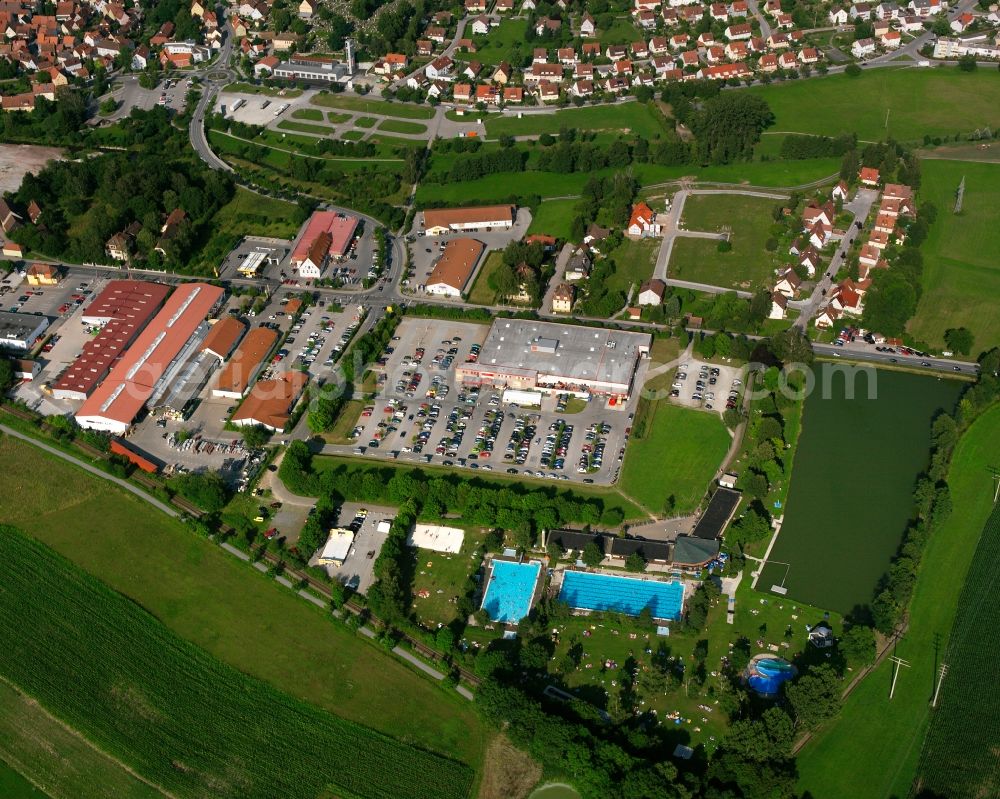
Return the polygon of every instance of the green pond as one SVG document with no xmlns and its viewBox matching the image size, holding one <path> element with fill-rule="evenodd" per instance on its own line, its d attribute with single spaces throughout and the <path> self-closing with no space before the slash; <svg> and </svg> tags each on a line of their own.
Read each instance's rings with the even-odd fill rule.
<svg viewBox="0 0 1000 799">
<path fill-rule="evenodd" d="M 941 411 L 952 411 L 964 384 L 957 381 L 897 372 L 857 369 L 838 364 L 816 364 L 816 388 L 805 401 L 803 421 L 782 528 L 758 583 L 757 590 L 768 591 L 772 585 L 785 585 L 789 598 L 845 613 L 868 602 L 897 549 L 912 512 L 914 481 L 928 464 L 931 420 Z M 822 391 L 823 371 L 828 370 L 829 392 Z M 869 379 L 873 380 L 875 399 L 869 399 Z M 854 383 L 853 399 L 848 396 L 847 386 Z M 771 509 L 774 515 L 781 515 L 783 509 Z"/>
</svg>

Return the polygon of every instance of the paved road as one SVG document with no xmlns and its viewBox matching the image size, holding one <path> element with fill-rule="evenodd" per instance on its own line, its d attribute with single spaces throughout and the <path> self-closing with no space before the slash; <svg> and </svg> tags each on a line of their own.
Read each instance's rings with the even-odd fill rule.
<svg viewBox="0 0 1000 799">
<path fill-rule="evenodd" d="M 201 98 L 195 108 L 189 128 L 189 138 L 192 147 L 202 160 L 214 169 L 233 172 L 232 168 L 214 153 L 209 145 L 204 126 L 205 115 L 213 106 L 215 97 L 221 88 L 229 82 L 232 77 L 228 70 L 228 66 L 235 38 L 230 19 L 227 17 L 224 32 L 225 39 L 218 58 L 215 69 L 209 68 L 205 76 L 205 83 Z M 214 72 L 226 75 L 223 80 L 212 80 L 208 76 Z"/>
<path fill-rule="evenodd" d="M 24 434 L 5 425 L 0 425 L 0 429 L 3 433 L 28 443 L 77 466 L 92 474 L 115 484 L 172 517 L 177 518 L 181 515 L 178 511 L 125 480 L 115 477 L 100 469 L 65 452 Z"/>
<path fill-rule="evenodd" d="M 804 331 L 809 321 L 818 313 L 825 302 L 835 276 L 845 261 L 847 254 L 860 231 L 857 225 L 858 221 L 863 226 L 870 212 L 872 206 L 878 199 L 878 192 L 871 189 L 859 189 L 854 198 L 843 208 L 852 214 L 852 220 L 836 250 L 826 271 L 817 282 L 812 294 L 804 304 L 800 314 L 792 326 Z"/>
<path fill-rule="evenodd" d="M 760 4 L 758 0 L 749 0 L 748 7 L 752 15 L 756 18 L 760 25 L 761 37 L 766 40 L 770 35 L 771 31 L 771 27 L 766 15 L 763 14 L 760 8 Z"/>
<path fill-rule="evenodd" d="M 863 361 L 879 365 L 893 365 L 936 372 L 942 372 L 973 376 L 978 374 L 979 367 L 977 363 L 958 361 L 951 359 L 928 357 L 922 358 L 918 357 L 875 352 L 870 346 L 864 349 L 847 345 L 841 346 L 813 343 L 813 350 L 818 356 L 835 357 Z"/>
</svg>

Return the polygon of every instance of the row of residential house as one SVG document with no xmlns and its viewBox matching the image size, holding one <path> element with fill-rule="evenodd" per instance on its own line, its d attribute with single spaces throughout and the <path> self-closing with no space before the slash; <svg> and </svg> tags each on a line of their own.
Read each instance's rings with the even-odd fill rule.
<svg viewBox="0 0 1000 799">
<path fill-rule="evenodd" d="M 128 8 L 123 4 L 105 2 L 101 0 L 66 0 L 46 9 L 55 13 L 40 13 L 42 6 L 22 0 L 3 0 L 0 4 L 0 20 L 5 34 L 0 49 L 0 58 L 17 66 L 19 72 L 31 77 L 30 91 L 0 97 L 0 108 L 5 111 L 32 111 L 39 97 L 54 101 L 58 91 L 75 80 L 90 80 L 92 65 L 113 69 L 116 58 L 124 51 L 133 47 L 133 38 L 140 32 L 142 21 L 142 10 L 138 5 Z"/>
<path fill-rule="evenodd" d="M 775 284 L 772 289 L 770 319 L 783 319 L 786 315 L 788 301 L 795 298 L 803 282 L 801 273 L 812 279 L 821 268 L 820 251 L 829 244 L 844 237 L 845 231 L 835 228 L 837 201 L 846 201 L 849 197 L 849 187 L 845 181 L 840 181 L 833 189 L 829 198 L 824 202 L 810 201 L 803 210 L 801 234 L 792 244 L 789 252 L 798 259 L 798 267 L 787 265 L 777 273 Z"/>
<path fill-rule="evenodd" d="M 887 183 L 882 190 L 878 212 L 867 241 L 862 245 L 859 255 L 858 280 L 847 278 L 832 289 L 827 298 L 827 303 L 816 318 L 816 327 L 823 329 L 832 327 L 844 316 L 857 317 L 863 313 L 865 296 L 872 283 L 872 270 L 890 268 L 883 252 L 889 245 L 902 242 L 906 236 L 899 226 L 901 219 L 916 215 L 912 188 L 906 185 Z M 870 188 L 876 188 L 881 184 L 878 169 L 864 167 L 859 174 L 860 183 Z"/>
<path fill-rule="evenodd" d="M 743 79 L 751 77 L 756 70 L 765 73 L 798 69 L 820 62 L 822 55 L 816 48 L 804 47 L 795 51 L 792 37 L 780 32 L 772 33 L 767 39 L 752 36 L 747 40 L 717 41 L 709 31 L 693 39 L 687 34 L 654 37 L 628 45 L 614 45 L 602 48 L 600 42 L 583 42 L 579 48 L 535 48 L 531 66 L 517 71 L 507 61 L 488 68 L 476 60 L 458 61 L 446 55 L 437 56 L 425 68 L 406 80 L 411 89 L 422 89 L 438 99 L 445 99 L 450 92 L 456 102 L 483 102 L 489 105 L 522 101 L 525 94 L 533 94 L 543 102 L 558 101 L 563 93 L 584 99 L 596 92 L 623 93 L 638 85 L 651 86 L 661 81 L 705 79 Z M 397 77 L 406 64 L 400 59 L 398 67 L 383 60 L 374 69 L 388 78 Z M 592 61 L 603 57 L 609 59 L 611 64 L 597 66 Z M 518 91 L 504 90 L 519 83 Z"/>
</svg>

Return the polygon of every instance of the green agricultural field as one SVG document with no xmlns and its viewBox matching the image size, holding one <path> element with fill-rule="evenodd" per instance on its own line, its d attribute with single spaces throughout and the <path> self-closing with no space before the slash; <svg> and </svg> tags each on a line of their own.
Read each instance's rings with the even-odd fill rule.
<svg viewBox="0 0 1000 799">
<path fill-rule="evenodd" d="M 433 108 L 374 99 L 321 92 L 313 96 L 310 100 L 310 104 L 318 106 L 406 119 L 432 119 L 436 113 Z"/>
<path fill-rule="evenodd" d="M 424 124 L 400 120 L 386 119 L 379 123 L 377 130 L 395 133 L 417 135 L 427 133 L 427 126 Z"/>
<path fill-rule="evenodd" d="M 688 513 L 697 507 L 730 446 L 731 439 L 718 414 L 679 407 L 665 399 L 653 400 L 643 398 L 634 420 L 632 437 L 627 447 L 620 485 L 624 493 L 640 502 L 653 513 L 670 515 Z"/>
<path fill-rule="evenodd" d="M 469 294 L 469 302 L 473 304 L 490 306 L 497 302 L 497 290 L 494 277 L 497 270 L 503 265 L 503 253 L 499 251 L 493 251 L 488 254 L 485 261 L 478 271 Z"/>
<path fill-rule="evenodd" d="M 651 139 L 666 135 L 664 123 L 658 112 L 650 105 L 633 102 L 618 105 L 585 107 L 577 109 L 566 109 L 548 113 L 526 113 L 519 119 L 514 116 L 492 116 L 487 118 L 486 127 L 488 135 L 493 139 L 502 135 L 536 135 L 544 133 L 557 134 L 564 127 L 581 131 L 585 130 L 630 132 Z"/>
<path fill-rule="evenodd" d="M 922 141 L 924 136 L 951 136 L 985 127 L 996 129 L 1000 124 L 1000 81 L 996 80 L 995 70 L 967 73 L 954 69 L 873 69 L 856 78 L 841 74 L 751 88 L 747 90 L 765 98 L 775 113 L 774 135 L 788 132 L 832 136 L 856 132 L 861 140 L 879 141 L 890 137 L 905 141 Z"/>
<path fill-rule="evenodd" d="M 476 53 L 456 52 L 454 58 L 465 61 L 475 60 L 485 65 L 495 66 L 504 60 L 509 60 L 512 48 L 517 45 L 522 53 L 530 53 L 530 44 L 526 41 L 527 19 L 504 19 L 499 26 L 490 30 L 489 34 L 473 36 L 476 47 Z M 471 32 L 471 26 L 466 30 Z"/>
<path fill-rule="evenodd" d="M 684 204 L 682 224 L 686 230 L 718 233 L 729 232 L 732 249 L 727 252 L 719 252 L 719 242 L 715 240 L 679 237 L 674 240 L 668 271 L 670 277 L 729 288 L 748 289 L 766 284 L 771 279 L 775 268 L 783 258 L 765 249 L 772 222 L 772 211 L 778 200 L 740 195 L 712 195 L 689 195 Z"/>
<path fill-rule="evenodd" d="M 942 654 L 948 649 L 948 637 L 959 606 L 960 593 L 986 522 L 993 511 L 993 492 L 988 467 L 996 465 L 996 453 L 1000 451 L 1000 406 L 995 406 L 971 426 L 956 446 L 948 479 L 954 510 L 928 543 L 911 605 L 907 632 L 896 647 L 895 654 L 911 663 L 899 675 L 893 701 L 888 700 L 888 689 L 892 675 L 892 665 L 886 660 L 849 696 L 839 717 L 801 751 L 798 758 L 800 792 L 808 791 L 816 799 L 879 799 L 909 795 L 930 713 L 929 701 Z M 968 722 L 978 724 L 978 715 Z"/>
<path fill-rule="evenodd" d="M 959 382 L 910 374 L 820 363 L 815 370 L 818 385 L 805 402 L 802 430 L 794 460 L 790 490 L 783 526 L 758 583 L 763 589 L 782 583 L 792 598 L 845 613 L 870 601 L 877 583 L 897 549 L 913 507 L 912 488 L 929 455 L 931 418 L 940 410 L 951 411 L 963 385 Z M 869 383 L 864 374 L 873 375 L 875 399 L 869 399 Z M 852 478 L 860 467 L 868 477 L 861 484 Z M 849 378 L 854 382 L 854 399 L 845 398 Z M 852 485 L 847 507 L 845 490 Z M 824 390 L 825 375 L 829 376 L 829 388 Z"/>
<path fill-rule="evenodd" d="M 1000 206 L 1000 164 L 962 162 L 926 159 L 921 161 L 922 179 L 918 203 L 931 202 L 937 207 L 938 215 L 922 248 L 924 258 L 923 293 L 915 315 L 907 327 L 913 338 L 944 349 L 944 333 L 949 328 L 965 326 L 975 334 L 973 355 L 1000 344 L 1000 262 L 996 256 L 1000 251 L 1000 227 L 997 223 L 997 210 Z M 954 215 L 955 191 L 964 177 L 965 191 L 961 215 Z"/>
<path fill-rule="evenodd" d="M 7 799 L 47 799 L 48 795 L 34 786 L 17 772 L 10 768 L 7 764 L 0 762 L 0 794 Z"/>
<path fill-rule="evenodd" d="M 942 658 L 949 668 L 940 692 L 938 708 L 933 714 L 922 754 L 918 777 L 919 788 L 941 795 L 966 796 L 1000 796 L 1000 760 L 994 744 L 1000 739 L 1000 697 L 995 678 L 996 651 L 995 614 L 1000 558 L 1000 506 L 997 506 L 986 525 L 959 598 L 957 615 L 947 650 Z"/>
<path fill-rule="evenodd" d="M 626 520 L 640 519 L 646 516 L 638 506 L 614 490 L 590 486 L 575 486 L 571 489 L 555 489 L 550 481 L 539 478 L 516 477 L 497 474 L 485 475 L 481 472 L 472 478 L 467 471 L 460 473 L 454 468 L 430 466 L 411 467 L 389 462 L 378 464 L 378 469 L 383 473 L 416 472 L 436 476 L 461 476 L 466 483 L 473 485 L 485 485 L 505 487 L 517 484 L 530 486 L 547 496 L 572 496 L 582 500 L 600 499 L 604 510 L 615 509 L 621 510 Z M 355 458 L 323 455 L 313 458 L 313 468 L 318 473 L 344 468 L 350 473 L 362 474 L 373 468 L 371 462 Z"/>
<path fill-rule="evenodd" d="M 0 674 L 72 728 L 165 792 L 178 797 L 314 797 L 323 793 L 356 797 L 468 797 L 473 775 L 469 767 L 403 743 L 289 697 L 262 680 L 241 673 L 179 637 L 133 601 L 113 590 L 47 547 L 9 527 L 0 527 L 0 560 L 5 590 L 0 596 L 0 643 L 6 653 Z"/>
<path fill-rule="evenodd" d="M 34 699 L 19 692 L 5 682 L 0 682 L 0 755 L 7 763 L 0 763 L 0 795 L 7 799 L 42 799 L 48 795 L 33 787 L 32 783 L 46 786 L 52 798 L 69 797 L 76 799 L 104 799 L 109 796 L 125 799 L 167 799 L 167 794 L 139 779 L 111 757 L 47 712 Z M 9 764 L 16 764 L 16 770 Z"/>
<path fill-rule="evenodd" d="M 293 111 L 291 115 L 293 119 L 299 119 L 309 121 L 321 122 L 324 119 L 323 112 L 318 109 L 310 108 L 300 108 Z"/>
<path fill-rule="evenodd" d="M 444 691 L 347 630 L 329 622 L 322 613 L 278 585 L 265 582 L 231 556 L 127 493 L 15 439 L 0 437 L 0 472 L 12 478 L 0 499 L 0 518 L 29 532 L 150 612 L 173 632 L 248 675 L 264 679 L 307 702 L 410 743 L 443 752 L 478 767 L 487 734 L 465 700 Z M 36 485 L 31 474 L 45 474 L 48 479 Z"/>
<path fill-rule="evenodd" d="M 536 210 L 527 233 L 547 234 L 562 239 L 569 239 L 572 222 L 576 215 L 576 210 L 579 200 L 550 200 L 541 203 Z"/>
</svg>

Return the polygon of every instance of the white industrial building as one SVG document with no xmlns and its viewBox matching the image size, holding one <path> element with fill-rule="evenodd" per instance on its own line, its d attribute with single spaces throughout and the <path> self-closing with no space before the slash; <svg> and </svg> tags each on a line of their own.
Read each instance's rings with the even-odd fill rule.
<svg viewBox="0 0 1000 799">
<path fill-rule="evenodd" d="M 341 567 L 348 556 L 354 541 L 355 534 L 352 530 L 344 528 L 333 528 L 330 532 L 329 536 L 317 559 L 318 565 Z"/>
<path fill-rule="evenodd" d="M 6 349 L 21 352 L 29 350 L 35 342 L 45 331 L 49 325 L 48 318 L 39 315 L 10 312 L 0 312 L 0 349 Z"/>
</svg>

